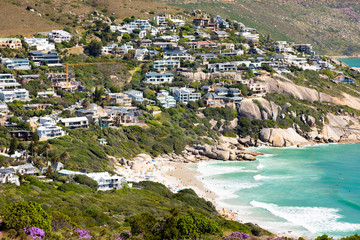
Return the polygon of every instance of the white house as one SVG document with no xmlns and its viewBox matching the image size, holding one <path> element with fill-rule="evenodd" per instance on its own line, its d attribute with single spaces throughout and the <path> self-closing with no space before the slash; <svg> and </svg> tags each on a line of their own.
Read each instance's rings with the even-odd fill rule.
<svg viewBox="0 0 360 240">
<path fill-rule="evenodd" d="M 148 83 L 155 84 L 170 83 L 173 81 L 174 77 L 175 76 L 171 73 L 163 73 L 151 72 L 147 72 L 145 76 L 145 82 Z"/>
<path fill-rule="evenodd" d="M 102 54 L 127 54 L 129 50 L 133 49 L 133 46 L 125 44 L 119 47 L 118 44 L 113 43 L 106 46 L 102 47 Z"/>
<path fill-rule="evenodd" d="M 129 33 L 132 33 L 134 29 L 139 29 L 142 31 L 150 30 L 151 35 L 155 35 L 159 32 L 157 28 L 153 27 L 148 21 L 149 20 L 138 19 L 134 21 L 124 25 L 120 27 L 111 27 L 109 28 L 113 31 L 114 30 L 116 31 L 125 30 Z"/>
<path fill-rule="evenodd" d="M 201 97 L 201 93 L 199 93 L 195 92 L 195 89 L 191 88 L 175 88 L 172 90 L 174 94 L 174 97 L 178 102 L 187 104 L 188 102 L 192 101 L 196 101 L 200 99 Z"/>
<path fill-rule="evenodd" d="M 50 51 L 55 50 L 55 45 L 54 43 L 50 43 L 47 38 L 24 38 L 25 42 L 27 43 L 29 47 L 33 47 L 34 46 L 36 47 L 38 51 Z"/>
<path fill-rule="evenodd" d="M 65 135 L 65 133 L 62 129 L 61 127 L 54 125 L 45 125 L 37 128 L 37 133 L 39 136 L 39 138 L 51 139 L 54 138 L 61 137 Z"/>
<path fill-rule="evenodd" d="M 0 92 L 0 100 L 4 102 L 11 102 L 15 100 L 25 101 L 30 99 L 29 96 L 29 91 L 25 89 L 1 89 Z"/>
<path fill-rule="evenodd" d="M 16 70 L 30 70 L 31 68 L 30 63 L 28 59 L 3 59 L 2 62 L 6 68 Z"/>
<path fill-rule="evenodd" d="M 225 62 L 227 63 L 222 63 L 208 64 L 208 68 L 210 72 L 214 72 L 229 71 L 236 71 L 237 69 L 237 64 L 232 62 Z"/>
<path fill-rule="evenodd" d="M 31 164 L 21 164 L 23 165 L 14 166 L 10 167 L 12 168 L 17 172 L 21 174 L 22 175 L 37 175 L 39 174 L 39 170 Z"/>
<path fill-rule="evenodd" d="M 94 173 L 89 173 L 85 175 L 95 180 L 98 184 L 98 191 L 105 191 L 115 189 L 119 189 L 123 188 L 124 184 L 128 183 L 127 182 L 126 179 L 120 176 L 116 175 L 111 176 L 108 172 L 92 172 Z"/>
<path fill-rule="evenodd" d="M 153 68 L 157 70 L 158 71 L 164 71 L 168 69 L 169 68 L 179 68 L 180 66 L 180 61 L 178 60 L 164 59 L 162 60 L 158 60 L 154 61 Z"/>
<path fill-rule="evenodd" d="M 37 97 L 45 98 L 52 97 L 57 97 L 57 95 L 55 91 L 51 89 L 47 89 L 47 91 L 38 92 L 37 95 Z"/>
<path fill-rule="evenodd" d="M 39 136 L 39 138 L 51 139 L 54 138 L 61 137 L 65 135 L 65 133 L 60 126 L 57 126 L 54 120 L 55 119 L 53 119 L 49 117 L 41 117 L 39 120 L 39 121 L 42 126 L 38 127 L 37 129 L 37 133 Z"/>
<path fill-rule="evenodd" d="M 10 88 L 14 88 L 20 86 L 20 85 L 16 80 L 12 74 L 0 74 L 0 89 Z"/>
<path fill-rule="evenodd" d="M 142 91 L 134 90 L 130 90 L 124 93 L 127 95 L 131 98 L 140 103 L 142 103 L 144 100 L 144 95 Z"/>
<path fill-rule="evenodd" d="M 156 16 L 149 19 L 156 21 L 154 22 L 156 22 L 158 27 L 166 27 L 167 25 L 167 21 L 165 17 L 161 16 Z"/>
<path fill-rule="evenodd" d="M 2 113 L 7 114 L 8 112 L 8 107 L 6 103 L 2 103 L 1 101 L 0 106 L 0 113 Z"/>
<path fill-rule="evenodd" d="M 65 127 L 65 128 L 69 129 L 84 128 L 88 128 L 89 124 L 89 122 L 87 118 L 85 117 L 74 117 L 70 118 L 63 118 L 59 119 L 58 123 L 64 125 Z"/>
<path fill-rule="evenodd" d="M 61 169 L 58 173 L 59 175 L 71 177 L 71 176 L 80 175 L 84 175 L 94 180 L 98 183 L 98 191 L 104 191 L 123 188 L 125 183 L 127 183 L 126 179 L 120 176 L 116 175 L 111 176 L 108 172 L 98 172 L 86 173 L 77 171 L 73 171 L 64 169 Z"/>
<path fill-rule="evenodd" d="M 160 90 L 160 93 L 157 94 L 157 98 L 161 105 L 165 108 L 171 108 L 176 106 L 176 101 L 174 97 L 170 95 L 169 96 L 169 92 L 165 90 Z"/>
<path fill-rule="evenodd" d="M 139 61 L 145 60 L 144 59 L 146 54 L 148 54 L 148 49 L 144 48 L 140 48 L 142 49 L 137 49 L 135 50 L 135 54 L 134 58 L 138 60 Z"/>
<path fill-rule="evenodd" d="M 162 35 L 164 36 L 159 36 L 157 39 L 165 41 L 176 42 L 178 42 L 180 39 L 181 38 L 177 35 Z"/>
<path fill-rule="evenodd" d="M 184 21 L 180 19 L 171 19 L 171 20 L 174 24 L 176 27 L 181 27 L 185 25 L 185 21 Z"/>
<path fill-rule="evenodd" d="M 7 183 L 11 183 L 19 186 L 20 185 L 19 176 L 17 176 L 15 171 L 13 169 L 9 168 L 3 168 L 5 169 L 0 169 L 0 183 L 4 184 Z"/>
<path fill-rule="evenodd" d="M 54 42 L 59 43 L 63 41 L 69 42 L 71 39 L 72 35 L 69 33 L 63 30 L 53 30 L 48 33 L 47 37 L 53 40 Z"/>
<path fill-rule="evenodd" d="M 168 49 L 170 50 L 165 50 L 163 53 L 163 58 L 165 59 L 169 59 L 186 60 L 193 60 L 194 58 L 192 55 L 183 50 L 179 49 Z"/>
</svg>

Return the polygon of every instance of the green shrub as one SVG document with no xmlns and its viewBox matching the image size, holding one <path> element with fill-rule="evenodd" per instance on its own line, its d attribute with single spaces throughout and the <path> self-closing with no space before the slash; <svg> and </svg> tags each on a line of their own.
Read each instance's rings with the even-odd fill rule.
<svg viewBox="0 0 360 240">
<path fill-rule="evenodd" d="M 142 181 L 138 183 L 133 183 L 133 187 L 141 188 L 149 191 L 154 192 L 164 197 L 170 198 L 174 195 L 173 194 L 165 185 L 159 183 L 148 181 Z"/>
<path fill-rule="evenodd" d="M 80 184 L 86 185 L 88 186 L 95 191 L 96 191 L 98 187 L 98 183 L 96 181 L 89 177 L 85 175 L 77 175 L 74 177 L 74 181 L 75 181 Z"/>
<path fill-rule="evenodd" d="M 40 228 L 46 231 L 51 231 L 51 223 L 52 217 L 43 210 L 39 204 L 31 201 L 27 202 L 23 201 L 17 201 L 10 204 L 5 205 L 2 213 L 3 217 L 3 221 L 6 225 L 7 228 L 12 228 L 17 230 L 25 228 L 36 227 Z"/>
<path fill-rule="evenodd" d="M 66 183 L 62 185 L 57 189 L 64 192 L 86 193 L 90 193 L 92 192 L 91 188 L 85 185 L 73 183 Z"/>
</svg>

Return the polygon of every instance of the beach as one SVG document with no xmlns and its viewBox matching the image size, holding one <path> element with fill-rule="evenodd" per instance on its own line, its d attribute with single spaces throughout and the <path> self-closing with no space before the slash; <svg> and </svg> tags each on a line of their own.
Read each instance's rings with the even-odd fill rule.
<svg viewBox="0 0 360 240">
<path fill-rule="evenodd" d="M 136 169 L 130 169 L 130 167 L 125 167 L 118 164 L 116 166 L 115 172 L 125 177 L 129 182 L 151 181 L 163 184 L 175 193 L 183 189 L 190 188 L 194 190 L 197 195 L 213 203 L 213 204 L 221 216 L 228 220 L 238 221 L 242 223 L 247 222 L 253 222 L 248 218 L 243 218 L 244 212 L 240 209 L 236 209 L 221 202 L 221 197 L 209 188 L 207 188 L 203 182 L 198 179 L 201 178 L 201 174 L 194 169 L 194 163 L 189 163 L 175 162 L 170 159 L 161 157 L 152 158 L 148 155 L 142 154 L 141 159 L 137 158 Z M 285 231 L 281 228 L 273 228 L 272 232 L 280 236 L 284 236 L 296 238 L 301 236 L 293 234 L 291 231 Z M 217 161 L 203 161 L 203 163 L 210 162 L 219 162 Z"/>
<path fill-rule="evenodd" d="M 219 213 L 228 219 L 243 222 L 252 222 L 280 236 L 314 238 L 325 233 L 335 237 L 347 236 L 360 229 L 360 219 L 354 213 L 353 205 L 359 193 L 357 185 L 351 184 L 354 180 L 346 178 L 358 176 L 351 171 L 354 167 L 343 165 L 342 161 L 344 154 L 352 153 L 353 158 L 349 164 L 357 164 L 357 144 L 321 144 L 302 147 L 277 148 L 261 147 L 256 149 L 266 154 L 259 157 L 258 161 L 249 162 L 243 161 L 202 161 L 195 163 L 174 162 L 173 159 L 160 157 L 152 158 L 146 155 L 138 158 L 136 166 L 132 169 L 118 165 L 116 172 L 126 177 L 128 181 L 142 181 L 147 180 L 162 183 L 175 193 L 182 189 L 191 188 L 200 196 L 213 203 Z M 342 170 L 353 173 L 346 176 L 342 176 Z M 337 188 L 333 195 L 329 195 L 329 189 Z M 327 158 L 330 151 L 333 159 Z M 326 170 L 327 174 L 319 174 Z M 278 191 L 282 188 L 286 191 Z"/>
<path fill-rule="evenodd" d="M 237 212 L 217 205 L 216 201 L 219 196 L 211 190 L 206 188 L 203 182 L 200 181 L 197 177 L 200 173 L 188 167 L 191 163 L 174 162 L 169 159 L 161 157 L 151 158 L 150 156 L 142 154 L 142 159 L 137 159 L 136 167 L 132 169 L 129 166 L 125 167 L 118 164 L 116 166 L 115 172 L 125 177 L 129 181 L 137 182 L 144 181 L 151 181 L 163 184 L 175 193 L 183 189 L 190 188 L 194 190 L 197 195 L 213 203 L 219 213 L 227 219 L 236 221 L 240 221 Z"/>
</svg>

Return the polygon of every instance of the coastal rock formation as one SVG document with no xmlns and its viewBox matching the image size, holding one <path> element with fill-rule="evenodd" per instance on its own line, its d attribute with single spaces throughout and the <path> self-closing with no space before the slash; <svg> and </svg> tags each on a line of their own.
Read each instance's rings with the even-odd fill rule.
<svg viewBox="0 0 360 240">
<path fill-rule="evenodd" d="M 194 73 L 192 72 L 179 72 L 180 74 L 180 76 L 190 79 L 194 81 L 202 81 L 212 79 L 225 78 L 235 80 L 241 80 L 241 74 L 234 72 L 228 72 L 220 73 L 222 72 L 210 73 L 205 73 L 201 71 L 199 71 Z"/>
<path fill-rule="evenodd" d="M 258 98 L 256 99 L 244 99 L 239 105 L 237 110 L 240 117 L 244 117 L 250 120 L 251 121 L 257 119 L 266 120 L 264 119 L 269 119 L 270 116 L 272 119 L 276 119 L 279 114 L 279 108 L 274 102 L 270 102 L 263 98 Z"/>
<path fill-rule="evenodd" d="M 297 145 L 295 146 L 301 146 L 309 143 L 309 141 L 305 139 L 305 138 L 301 136 L 292 128 L 285 129 L 273 128 L 265 128 L 260 131 L 260 137 L 261 141 L 265 142 L 269 142 L 272 146 L 277 147 L 285 147 Z"/>
<path fill-rule="evenodd" d="M 243 149 L 237 138 L 224 137 L 222 136 L 219 141 L 211 145 L 197 145 L 187 146 L 184 151 L 180 154 L 171 153 L 169 154 L 163 154 L 158 158 L 165 159 L 175 162 L 182 162 L 186 163 L 191 162 L 197 162 L 205 160 L 211 160 L 234 161 L 255 161 L 257 156 L 263 153 L 251 152 L 253 151 Z M 134 170 L 139 170 L 144 162 L 152 161 L 152 157 L 146 154 L 140 154 L 136 156 L 136 157 L 129 161 L 121 158 L 118 163 L 125 167 L 129 167 Z"/>
<path fill-rule="evenodd" d="M 307 87 L 297 85 L 290 80 L 283 76 L 279 74 L 274 74 L 274 76 L 272 77 L 265 75 L 257 78 L 265 84 L 268 91 L 271 92 L 280 93 L 293 96 L 297 99 L 302 100 L 306 100 L 310 102 L 318 101 L 325 102 L 330 102 L 339 105 L 346 105 L 350 107 L 355 109 L 360 110 L 360 98 L 352 96 L 346 93 L 342 92 L 340 96 L 331 96 L 328 94 L 322 92 L 318 92 L 317 90 Z"/>
<path fill-rule="evenodd" d="M 191 155 L 195 156 L 193 163 L 194 162 L 205 160 L 212 160 L 235 161 L 252 161 L 256 160 L 256 156 L 262 154 L 246 150 L 244 150 L 240 144 L 236 141 L 237 142 L 221 142 L 216 145 L 197 145 L 189 146 L 183 151 L 182 156 L 186 159 Z"/>
<path fill-rule="evenodd" d="M 322 133 L 322 136 L 325 142 L 328 141 L 333 142 L 335 141 L 340 142 L 359 141 L 360 139 L 360 124 L 358 119 L 352 116 L 336 115 L 330 113 L 328 114 L 327 115 L 328 123 L 324 125 Z"/>
</svg>

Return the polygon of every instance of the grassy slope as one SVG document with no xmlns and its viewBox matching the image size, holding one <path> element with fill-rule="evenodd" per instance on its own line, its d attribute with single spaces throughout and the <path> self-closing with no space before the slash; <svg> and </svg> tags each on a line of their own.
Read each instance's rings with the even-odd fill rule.
<svg viewBox="0 0 360 240">
<path fill-rule="evenodd" d="M 359 34 L 353 34 L 360 32 L 360 26 L 359 22 L 360 18 L 359 10 L 360 6 L 358 2 L 354 0 L 325 2 L 313 4 L 309 1 L 303 1 L 299 2 L 291 1 L 273 1 L 265 0 L 261 1 L 241 0 L 234 0 L 233 2 L 227 3 L 220 1 L 209 2 L 201 0 L 183 4 L 179 1 L 167 0 L 168 3 L 175 3 L 179 6 L 189 9 L 201 9 L 214 14 L 219 14 L 242 22 L 248 26 L 257 28 L 262 34 L 270 34 L 275 40 L 287 40 L 305 43 L 310 43 L 314 44 L 315 49 L 322 53 L 331 54 L 351 54 L 360 53 L 360 38 Z"/>
<path fill-rule="evenodd" d="M 37 31 L 45 31 L 60 27 L 58 25 L 37 15 L 37 14 L 26 10 L 25 7 L 19 7 L 4 1 L 5 0 L 0 0 L 0 9 L 2 9 L 2 13 L 0 15 L 0 37 L 4 37 L 12 35 L 19 35 L 17 34 L 25 35 L 29 35 Z"/>
<path fill-rule="evenodd" d="M 0 36 L 19 35 L 30 35 L 38 32 L 50 30 L 56 28 L 62 28 L 66 26 L 73 27 L 84 19 L 87 19 L 89 14 L 94 12 L 94 10 L 110 15 L 113 14 L 120 19 L 132 16 L 147 18 L 150 16 L 149 12 L 176 13 L 181 10 L 177 7 L 171 7 L 165 4 L 152 1 L 153 0 L 89 0 L 85 1 L 77 0 L 45 0 L 41 1 L 33 0 L 26 1 L 18 0 L 9 1 L 5 0 L 0 0 L 0 9 L 5 10 L 0 17 Z M 25 10 L 28 6 L 35 9 L 35 13 Z"/>
</svg>

